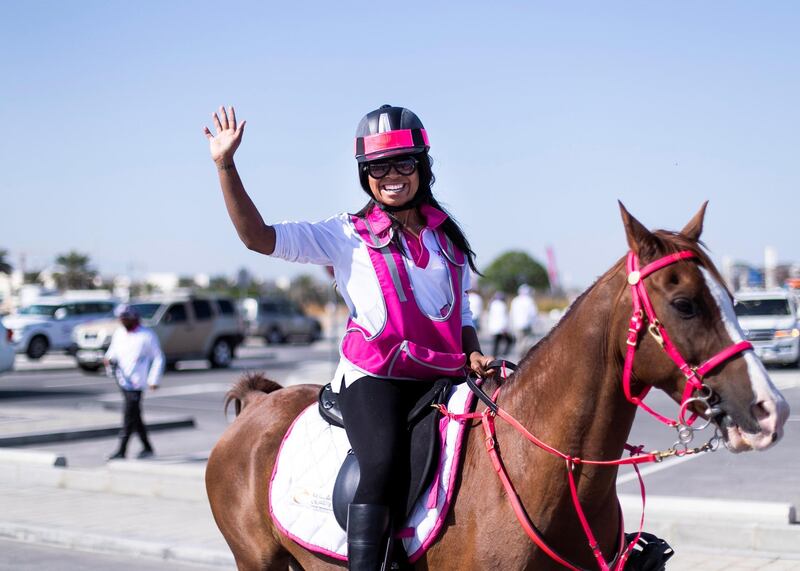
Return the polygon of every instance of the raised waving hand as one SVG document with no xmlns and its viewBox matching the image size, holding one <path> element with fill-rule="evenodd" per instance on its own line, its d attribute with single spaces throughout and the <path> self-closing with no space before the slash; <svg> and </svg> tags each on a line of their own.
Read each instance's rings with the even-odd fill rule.
<svg viewBox="0 0 800 571">
<path fill-rule="evenodd" d="M 227 111 L 224 106 L 220 106 L 219 110 L 212 115 L 216 133 L 212 134 L 211 130 L 207 127 L 204 127 L 204 133 L 209 141 L 212 159 L 219 164 L 232 160 L 233 156 L 241 142 L 246 121 L 237 124 L 235 109 L 231 106 Z"/>
</svg>

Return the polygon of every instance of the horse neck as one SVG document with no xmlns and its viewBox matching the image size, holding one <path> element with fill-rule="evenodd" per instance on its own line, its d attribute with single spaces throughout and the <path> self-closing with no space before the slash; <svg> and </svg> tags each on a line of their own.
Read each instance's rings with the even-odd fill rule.
<svg viewBox="0 0 800 571">
<path fill-rule="evenodd" d="M 618 346 L 624 332 L 616 330 L 628 321 L 615 315 L 615 310 L 625 311 L 619 301 L 624 288 L 624 277 L 619 269 L 602 278 L 580 298 L 551 334 L 524 358 L 511 383 L 500 393 L 499 404 L 514 416 L 535 435 L 557 449 L 572 456 L 587 459 L 615 459 L 621 457 L 635 414 L 635 407 L 626 400 L 621 388 L 621 357 Z M 615 501 L 615 483 L 617 470 L 613 467 L 593 468 L 585 465 L 582 472 L 591 478 L 582 478 L 579 487 L 582 500 L 602 504 Z M 540 454 L 534 445 L 524 441 L 528 454 Z"/>
</svg>

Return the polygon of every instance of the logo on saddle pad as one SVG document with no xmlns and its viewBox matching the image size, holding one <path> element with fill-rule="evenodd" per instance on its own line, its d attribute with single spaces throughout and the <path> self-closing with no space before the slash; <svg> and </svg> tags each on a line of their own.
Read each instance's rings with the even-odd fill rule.
<svg viewBox="0 0 800 571">
<path fill-rule="evenodd" d="M 299 506 L 317 511 L 332 512 L 332 495 L 321 490 L 314 490 L 303 487 L 298 487 L 293 489 L 290 495 L 292 502 Z"/>
</svg>

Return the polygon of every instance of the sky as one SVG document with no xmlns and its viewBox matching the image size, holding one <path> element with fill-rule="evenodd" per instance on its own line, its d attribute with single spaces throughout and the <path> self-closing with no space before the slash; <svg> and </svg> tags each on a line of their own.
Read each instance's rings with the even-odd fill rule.
<svg viewBox="0 0 800 571">
<path fill-rule="evenodd" d="M 0 27 L 0 169 L 0 249 L 7 249 L 15 267 L 23 254 L 28 270 L 48 266 L 57 254 L 74 249 L 88 254 L 101 273 L 234 274 L 241 266 L 266 279 L 308 273 L 322 277 L 322 269 L 274 260 L 244 249 L 229 221 L 202 130 L 219 104 L 234 105 L 247 126 L 236 161 L 247 189 L 266 221 L 315 220 L 361 208 L 366 198 L 358 184 L 352 141 L 361 116 L 385 103 L 411 108 L 422 120 L 430 137 L 436 182 L 433 192 L 461 223 L 483 268 L 505 250 L 522 250 L 544 262 L 547 245 L 552 246 L 565 285 L 586 287 L 627 250 L 617 199 L 649 228 L 681 229 L 705 200 L 710 200 L 703 237 L 718 264 L 725 257 L 760 265 L 766 245 L 776 248 L 780 262 L 800 262 L 800 35 L 800 5 L 792 2 L 368 2 L 5 2 Z"/>
</svg>

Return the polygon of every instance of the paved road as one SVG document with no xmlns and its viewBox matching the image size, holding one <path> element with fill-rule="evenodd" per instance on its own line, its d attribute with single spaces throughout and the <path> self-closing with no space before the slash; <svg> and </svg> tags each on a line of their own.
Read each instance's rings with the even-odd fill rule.
<svg viewBox="0 0 800 571">
<path fill-rule="evenodd" d="M 299 345 L 266 346 L 254 345 L 241 348 L 231 369 L 221 370 L 209 369 L 205 362 L 188 362 L 179 364 L 179 370 L 166 372 L 161 389 L 148 394 L 144 405 L 145 421 L 148 413 L 190 415 L 195 418 L 196 428 L 153 433 L 153 442 L 160 460 L 169 461 L 204 460 L 229 422 L 223 414 L 223 397 L 233 383 L 248 371 L 262 371 L 275 380 L 285 385 L 306 382 L 321 382 L 331 377 L 335 369 L 336 350 L 332 343 L 320 342 L 311 346 Z M 32 367 L 25 357 L 17 357 L 22 361 L 23 369 L 0 376 L 0 422 L 3 410 L 47 407 L 75 410 L 119 409 L 121 400 L 117 389 L 111 380 L 99 374 L 88 374 L 76 369 L 68 357 L 52 356 Z M 116 442 L 114 437 L 70 442 L 32 445 L 24 447 L 66 453 L 71 467 L 101 465 Z M 134 438 L 130 452 L 136 454 L 138 443 Z"/>
</svg>

